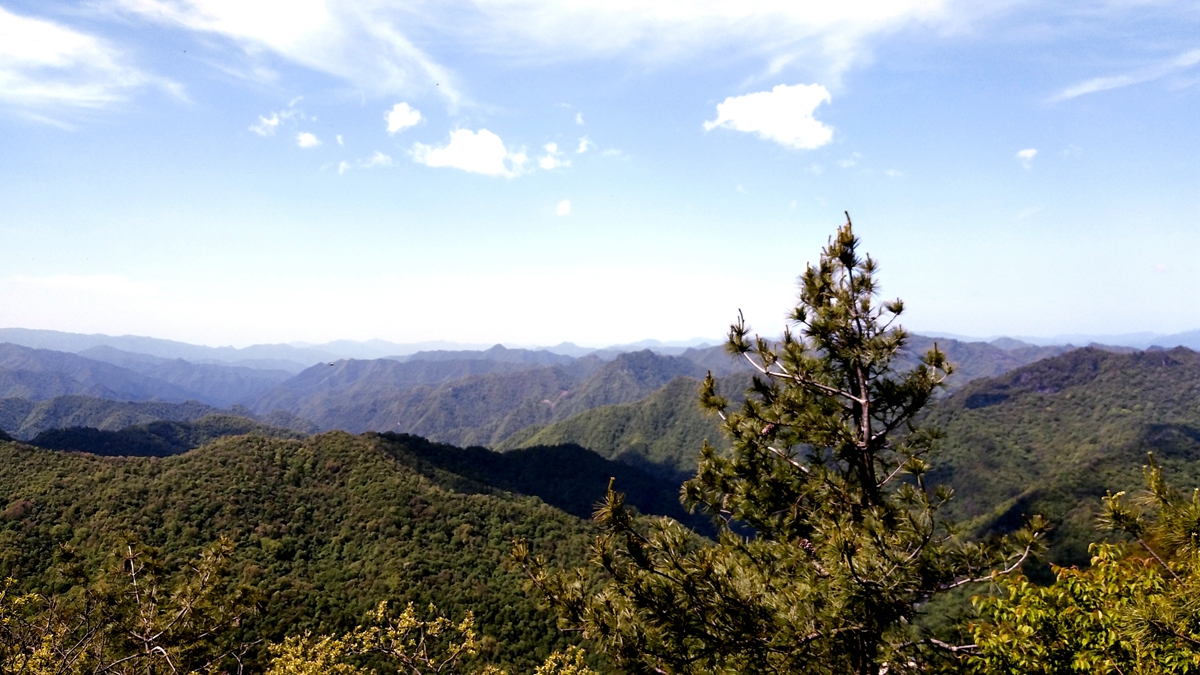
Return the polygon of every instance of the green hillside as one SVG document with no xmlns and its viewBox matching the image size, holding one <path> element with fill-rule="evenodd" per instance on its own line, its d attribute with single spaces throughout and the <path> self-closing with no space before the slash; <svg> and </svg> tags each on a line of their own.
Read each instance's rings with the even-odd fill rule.
<svg viewBox="0 0 1200 675">
<path fill-rule="evenodd" d="M 130 426 L 161 421 L 189 422 L 222 411 L 194 401 L 183 403 L 117 401 L 87 396 L 61 396 L 49 400 L 33 401 L 23 398 L 0 398 L 0 426 L 16 438 L 29 439 L 46 430 L 73 427 L 90 427 L 103 430 L 115 431 Z"/>
<path fill-rule="evenodd" d="M 398 366 L 415 366 L 421 362 L 362 366 L 362 372 L 339 374 L 338 366 L 328 367 L 328 378 L 318 372 L 282 385 L 256 405 L 261 412 L 277 407 L 318 423 L 323 428 L 359 432 L 371 430 L 409 433 L 452 444 L 494 446 L 526 427 L 551 423 L 595 407 L 636 402 L 678 376 L 703 377 L 704 371 L 692 361 L 643 351 L 619 355 L 610 362 L 601 364 L 595 359 L 579 359 L 567 366 L 531 367 L 524 363 L 514 372 L 487 372 L 433 384 L 400 387 L 392 381 Z M 491 368 L 485 360 L 429 361 L 422 366 L 444 368 L 459 364 Z"/>
<path fill-rule="evenodd" d="M 699 380 L 680 376 L 637 402 L 591 409 L 550 425 L 529 427 L 514 435 L 498 447 L 503 449 L 571 443 L 586 447 L 607 457 L 638 466 L 662 476 L 677 479 L 686 478 L 695 473 L 697 459 L 704 440 L 721 449 L 728 444 L 720 430 L 720 419 L 704 414 L 698 404 Z M 749 375 L 731 377 L 723 381 L 723 391 L 741 392 Z"/>
<path fill-rule="evenodd" d="M 1024 514 L 1043 513 L 1057 529 L 1052 535 L 1052 561 L 1076 564 L 1087 563 L 1086 543 L 1096 538 L 1092 516 L 1106 490 L 1134 490 L 1142 485 L 1141 467 L 1149 450 L 1154 452 L 1176 484 L 1186 489 L 1200 484 L 1200 355 L 1185 348 L 1122 354 L 1087 347 L 1026 366 L 999 377 L 970 383 L 934 407 L 928 420 L 942 427 L 946 436 L 928 481 L 952 485 L 957 493 L 950 513 L 961 518 L 975 518 L 981 530 L 1006 530 L 1018 525 Z"/>
<path fill-rule="evenodd" d="M 550 617 L 537 610 L 521 588 L 521 578 L 503 563 L 513 537 L 529 537 L 541 551 L 567 566 L 580 563 L 592 526 L 534 498 L 509 494 L 443 470 L 409 451 L 406 439 L 349 435 L 338 431 L 301 441 L 251 436 L 229 437 L 183 455 L 161 458 L 113 458 L 40 450 L 14 443 L 0 443 L 0 577 L 13 576 L 25 587 L 64 592 L 64 577 L 50 570 L 63 564 L 94 576 L 127 541 L 144 542 L 169 564 L 187 560 L 223 533 L 235 539 L 234 580 L 254 587 L 263 601 L 261 617 L 244 629 L 271 640 L 309 630 L 326 634 L 351 628 L 381 599 L 435 603 L 455 616 L 471 608 L 499 661 L 529 665 L 565 641 Z"/>
<path fill-rule="evenodd" d="M 245 417 L 225 414 L 211 414 L 190 422 L 180 422 L 161 420 L 145 424 L 128 426 L 115 431 L 84 427 L 59 428 L 42 431 L 28 443 L 44 449 L 89 453 L 108 456 L 153 456 L 160 457 L 182 453 L 223 437 L 253 433 L 269 437 L 302 439 L 305 435 L 291 430 L 265 425 Z"/>
</svg>

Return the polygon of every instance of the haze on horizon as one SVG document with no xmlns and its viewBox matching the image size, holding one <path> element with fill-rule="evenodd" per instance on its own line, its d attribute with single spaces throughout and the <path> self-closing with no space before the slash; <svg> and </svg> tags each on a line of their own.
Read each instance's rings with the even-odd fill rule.
<svg viewBox="0 0 1200 675">
<path fill-rule="evenodd" d="M 594 345 L 721 336 L 740 308 L 763 335 L 779 331 L 795 282 L 848 210 L 867 251 L 880 261 L 884 297 L 903 297 L 910 330 L 974 336 L 1169 333 L 1200 329 L 1200 190 L 1200 7 L 1183 1 L 1038 3 L 937 0 L 718 3 L 708 2 L 461 2 L 140 0 L 0 0 L 0 232 L 6 254 L 0 277 L 0 326 L 156 337 L 209 345 L 368 339 L 550 345 L 565 341 Z"/>
</svg>

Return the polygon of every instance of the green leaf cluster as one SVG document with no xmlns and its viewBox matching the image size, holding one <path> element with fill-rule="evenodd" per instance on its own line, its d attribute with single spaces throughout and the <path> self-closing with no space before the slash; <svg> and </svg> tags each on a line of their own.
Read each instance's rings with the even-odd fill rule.
<svg viewBox="0 0 1200 675">
<path fill-rule="evenodd" d="M 1054 567 L 1055 582 L 1041 587 L 1020 576 L 1002 581 L 998 594 L 973 599 L 983 618 L 972 629 L 976 644 L 969 668 L 978 673 L 1081 674 L 1089 673 L 1176 674 L 1200 672 L 1200 490 L 1185 496 L 1168 485 L 1153 458 L 1145 470 L 1147 488 L 1130 501 L 1122 491 L 1105 497 L 1099 523 L 1104 529 L 1127 536 L 1126 543 L 1099 543 L 1091 545 L 1091 565 L 1085 569 Z"/>
</svg>

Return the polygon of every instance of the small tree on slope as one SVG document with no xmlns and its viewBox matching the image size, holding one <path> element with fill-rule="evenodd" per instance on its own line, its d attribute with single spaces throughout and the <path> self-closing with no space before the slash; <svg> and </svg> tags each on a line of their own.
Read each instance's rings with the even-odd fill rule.
<svg viewBox="0 0 1200 675">
<path fill-rule="evenodd" d="M 1039 518 L 1011 537 L 984 545 L 962 540 L 937 515 L 951 493 L 925 485 L 926 457 L 937 437 L 913 422 L 952 369 L 936 346 L 912 370 L 898 373 L 893 364 L 909 335 L 894 323 L 904 307 L 899 300 L 877 305 L 876 262 L 860 255 L 848 216 L 820 257 L 801 277 L 799 301 L 789 318 L 792 325 L 775 344 L 754 336 L 740 316 L 731 328 L 726 348 L 758 370 L 744 404 L 736 411 L 716 391 L 711 374 L 701 389 L 701 405 L 721 416 L 733 449 L 725 456 L 704 445 L 697 475 L 683 486 L 683 502 L 712 514 L 720 531 L 716 543 L 701 539 L 671 520 L 639 518 L 624 508 L 622 495 L 611 491 L 595 514 L 603 532 L 594 543 L 594 561 L 604 572 L 595 584 L 585 572 L 550 573 L 518 542 L 515 552 L 537 586 L 557 609 L 564 627 L 581 631 L 623 669 L 633 673 L 866 673 L 928 672 L 933 663 L 951 661 L 972 649 L 921 635 L 912 624 L 921 606 L 937 593 L 1012 572 L 1038 547 L 1043 528 Z"/>
</svg>

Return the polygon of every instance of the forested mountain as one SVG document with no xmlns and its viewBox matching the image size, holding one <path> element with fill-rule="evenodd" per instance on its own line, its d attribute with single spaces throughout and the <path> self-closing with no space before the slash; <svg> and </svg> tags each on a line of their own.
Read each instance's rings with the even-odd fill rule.
<svg viewBox="0 0 1200 675">
<path fill-rule="evenodd" d="M 732 359 L 721 347 L 684 349 L 674 358 L 646 350 L 616 354 L 607 363 L 594 353 L 578 358 L 545 350 L 508 349 L 500 345 L 481 351 L 428 351 L 397 358 L 324 362 L 289 378 L 286 371 L 188 362 L 92 344 L 82 355 L 0 344 L 0 394 L 13 399 L 0 404 L 0 428 L 26 440 L 47 429 L 82 426 L 108 431 L 159 420 L 184 422 L 246 400 L 250 408 L 229 408 L 233 414 L 251 417 L 262 423 L 310 433 L 322 429 L 398 431 L 456 444 L 513 447 L 530 444 L 576 442 L 612 457 L 677 470 L 690 465 L 700 439 L 714 437 L 715 422 L 698 418 L 687 386 L 680 385 L 642 401 L 676 377 L 700 378 L 708 370 L 720 377 L 748 372 L 746 362 Z M 990 344 L 938 339 L 937 343 L 959 367 L 951 385 L 958 386 L 977 377 L 993 375 L 1060 352 L 1067 347 L 1037 347 L 1010 340 Z M 139 409 L 97 403 L 96 398 L 112 401 L 197 401 L 212 405 L 189 408 L 197 414 Z M 935 340 L 913 336 L 910 361 Z M 50 335 L 77 347 L 98 336 Z M 51 405 L 36 404 L 37 400 L 83 393 L 91 398 L 62 398 Z"/>
<path fill-rule="evenodd" d="M 210 414 L 191 422 L 181 422 L 160 420 L 144 424 L 128 426 L 115 431 L 86 427 L 72 427 L 48 429 L 37 434 L 27 443 L 44 449 L 87 453 L 106 456 L 163 457 L 183 453 L 220 438 L 253 433 L 264 436 L 279 438 L 302 439 L 306 435 L 290 430 L 266 425 L 245 417 L 223 414 Z"/>
<path fill-rule="evenodd" d="M 704 440 L 720 450 L 729 445 L 721 431 L 719 418 L 704 414 L 698 404 L 699 380 L 689 377 L 677 377 L 639 401 L 590 409 L 551 424 L 530 426 L 511 436 L 498 446 L 503 449 L 570 443 L 581 445 L 612 459 L 637 466 L 662 477 L 679 480 L 693 474 Z M 731 399 L 737 400 L 749 383 L 749 374 L 744 373 L 722 379 L 721 390 L 732 393 Z"/>
<path fill-rule="evenodd" d="M 250 402 L 273 387 L 291 378 L 294 374 L 286 370 L 273 370 L 241 366 L 194 363 L 180 359 L 165 359 L 149 355 L 123 351 L 107 346 L 96 346 L 83 351 L 78 355 L 94 360 L 116 365 L 179 387 L 201 402 L 220 407 Z"/>
<path fill-rule="evenodd" d="M 68 353 L 41 349 L 33 349 L 8 343 L 0 343 L 0 397 L 16 397 L 40 400 L 66 395 L 84 395 L 121 400 L 145 401 L 150 400 L 184 401 L 192 397 L 190 392 L 178 386 L 120 367 Z"/>
<path fill-rule="evenodd" d="M 351 361 L 310 369 L 264 396 L 254 404 L 258 412 L 280 409 L 311 419 L 327 429 L 338 428 L 356 432 L 370 430 L 406 432 L 457 445 L 494 445 L 527 426 L 553 422 L 595 407 L 637 401 L 679 375 L 699 377 L 704 371 L 692 361 L 646 351 L 622 354 L 608 363 L 586 357 L 564 366 L 537 367 L 527 362 L 469 360 L 392 362 L 386 360 L 362 362 Z M 436 386 L 416 386 L 411 383 L 421 378 L 450 380 Z M 452 373 L 477 370 L 488 373 L 450 379 Z"/>
<path fill-rule="evenodd" d="M 42 401 L 14 398 L 0 399 L 0 427 L 16 438 L 28 440 L 47 430 L 82 427 L 105 431 L 118 431 L 132 426 L 145 425 L 160 421 L 188 423 L 207 416 L 229 414 L 271 427 L 283 428 L 306 434 L 318 431 L 316 424 L 282 411 L 257 417 L 247 409 L 235 407 L 226 412 L 194 401 L 182 403 L 117 401 L 85 396 L 65 396 Z"/>
<path fill-rule="evenodd" d="M 726 441 L 719 431 L 719 420 L 703 415 L 699 409 L 697 395 L 699 380 L 681 377 L 639 401 L 590 409 L 553 423 L 530 426 L 504 439 L 497 447 L 513 448 L 542 444 L 576 443 L 600 453 L 665 475 L 687 475 L 693 471 L 703 440 L 719 448 L 725 447 Z M 1063 353 L 1069 346 L 1039 347 L 1017 343 L 1006 349 L 992 344 L 913 336 L 900 368 L 915 366 L 918 358 L 936 342 L 958 369 L 949 382 L 951 389 L 978 378 L 1003 373 L 1026 364 Z M 721 394 L 738 401 L 749 384 L 752 372 L 745 360 L 733 361 L 722 346 L 684 352 L 679 358 L 690 360 L 722 379 L 719 386 Z"/>
<path fill-rule="evenodd" d="M 106 346 L 124 351 L 149 355 L 167 359 L 183 359 L 196 363 L 233 363 L 244 366 L 287 370 L 296 373 L 313 363 L 338 359 L 337 353 L 319 349 L 295 347 L 288 345 L 254 345 L 241 349 L 230 347 L 209 347 L 162 339 L 138 336 L 111 336 L 100 334 L 79 334 L 48 330 L 38 330 L 18 328 L 2 328 L 0 332 L 0 342 L 7 342 L 28 347 L 76 353 L 98 346 Z"/>
<path fill-rule="evenodd" d="M 545 365 L 566 365 L 575 361 L 575 357 L 544 350 L 510 349 L 498 344 L 486 350 L 442 350 L 420 351 L 408 356 L 393 357 L 402 361 L 455 361 L 478 360 Z"/>
<path fill-rule="evenodd" d="M 20 398 L 0 398 L 0 427 L 17 439 L 29 439 L 46 430 L 73 427 L 86 427 L 114 431 L 130 426 L 160 421 L 189 422 L 220 411 L 194 401 L 183 403 L 147 402 L 127 402 L 83 396 L 64 396 L 42 401 L 32 401 Z"/>
<path fill-rule="evenodd" d="M 567 639 L 521 589 L 523 577 L 504 562 L 514 537 L 526 537 L 555 562 L 571 565 L 582 562 L 591 525 L 537 499 L 503 491 L 437 467 L 465 462 L 439 455 L 418 439 L 372 435 L 355 437 L 338 431 L 302 441 L 243 436 L 223 439 L 182 455 L 163 458 L 113 458 L 42 450 L 11 443 L 0 444 L 0 498 L 6 506 L 0 521 L 0 539 L 5 543 L 0 562 L 0 577 L 14 577 L 23 587 L 55 592 L 64 574 L 93 576 L 115 564 L 126 543 L 152 547 L 168 566 L 190 560 L 200 548 L 224 534 L 234 539 L 233 583 L 248 585 L 263 604 L 260 616 L 242 628 L 251 637 L 275 639 L 309 630 L 322 634 L 352 628 L 381 600 L 436 604 L 456 617 L 473 609 L 488 652 L 499 661 L 529 666 Z M 521 481 L 520 461 L 505 480 Z"/>
<path fill-rule="evenodd" d="M 1083 348 L 1034 362 L 996 378 L 974 379 L 932 404 L 926 421 L 943 429 L 946 436 L 935 456 L 929 483 L 946 483 L 957 491 L 949 516 L 973 520 L 978 532 L 1003 531 L 1020 525 L 1023 515 L 1044 514 L 1053 524 L 1051 560 L 1078 565 L 1087 562 L 1086 544 L 1096 538 L 1092 516 L 1106 490 L 1139 488 L 1147 452 L 1153 451 L 1181 486 L 1200 485 L 1200 354 L 1185 349 L 1124 353 L 1107 349 Z M 726 444 L 717 420 L 704 416 L 697 405 L 697 381 L 681 377 L 643 399 L 629 404 L 593 408 L 552 424 L 527 427 L 499 444 L 499 448 L 519 448 L 527 445 L 573 443 L 664 476 L 683 476 L 692 471 L 704 439 L 719 448 Z M 744 389 L 749 374 L 742 373 L 719 382 L 725 395 Z M 952 346 L 962 355 L 962 342 Z"/>
<path fill-rule="evenodd" d="M 955 368 L 947 383 L 951 390 L 979 378 L 997 376 L 1019 367 L 1075 349 L 1072 345 L 1035 346 L 1012 340 L 1005 343 L 971 342 L 914 335 L 910 339 L 902 367 L 916 366 L 916 360 L 936 344 L 946 355 Z"/>
<path fill-rule="evenodd" d="M 975 518 L 980 531 L 1006 530 L 1019 525 L 1023 515 L 1043 514 L 1055 525 L 1051 559 L 1061 563 L 1087 563 L 1086 543 L 1094 539 L 1093 515 L 1104 492 L 1140 488 L 1147 451 L 1154 453 L 1178 486 L 1189 489 L 1200 483 L 1200 354 L 1184 348 L 1120 354 L 1087 347 L 1026 366 L 997 378 L 981 379 L 966 385 L 932 408 L 928 421 L 944 429 L 946 437 L 928 480 L 953 486 L 957 495 L 951 513 L 960 518 Z"/>
<path fill-rule="evenodd" d="M 282 409 L 313 419 L 329 428 L 343 428 L 356 431 L 372 427 L 357 428 L 354 419 L 342 424 L 337 421 L 340 413 L 331 411 L 353 410 L 362 406 L 379 407 L 398 395 L 423 385 L 434 385 L 471 376 L 492 373 L 518 373 L 543 367 L 536 363 L 477 359 L 455 360 L 418 360 L 401 362 L 389 359 L 348 360 L 314 366 L 267 392 L 254 401 L 250 408 L 263 413 Z"/>
</svg>

